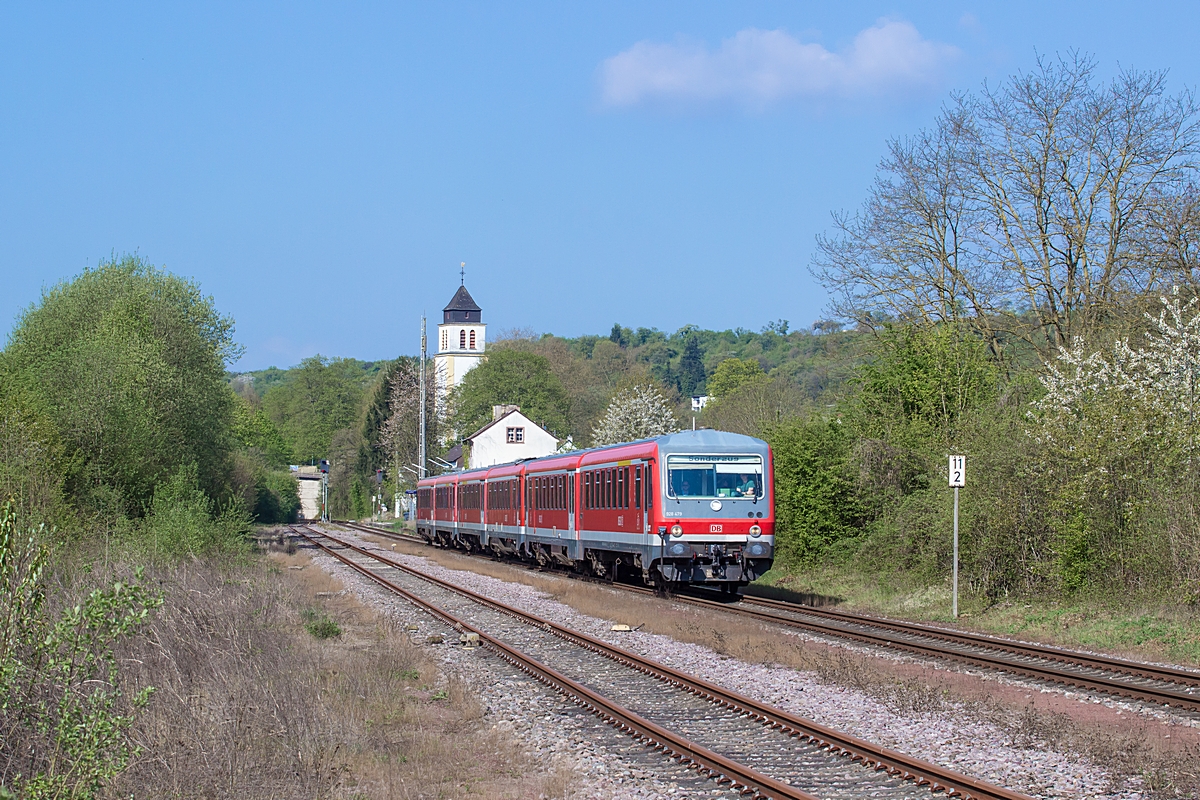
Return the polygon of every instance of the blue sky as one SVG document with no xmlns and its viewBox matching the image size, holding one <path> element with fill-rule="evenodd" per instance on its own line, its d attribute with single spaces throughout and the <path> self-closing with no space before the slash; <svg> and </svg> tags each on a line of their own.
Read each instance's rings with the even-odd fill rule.
<svg viewBox="0 0 1200 800">
<path fill-rule="evenodd" d="M 415 352 L 421 311 L 435 324 L 457 285 L 460 261 L 492 335 L 514 327 L 569 336 L 607 332 L 611 325 L 756 329 L 780 317 L 801 328 L 822 317 L 826 299 L 807 271 L 815 235 L 827 227 L 831 211 L 859 206 L 888 139 L 927 127 L 947 95 L 1029 68 L 1037 53 L 1085 49 L 1108 75 L 1120 66 L 1168 71 L 1173 92 L 1200 84 L 1196 6 L 1182 3 L 882 3 L 509 3 L 501 3 L 0 5 L 0 318 L 7 327 L 43 290 L 112 254 L 130 252 L 196 281 L 233 317 L 246 352 L 236 370 L 289 365 L 315 353 L 374 359 Z"/>
</svg>

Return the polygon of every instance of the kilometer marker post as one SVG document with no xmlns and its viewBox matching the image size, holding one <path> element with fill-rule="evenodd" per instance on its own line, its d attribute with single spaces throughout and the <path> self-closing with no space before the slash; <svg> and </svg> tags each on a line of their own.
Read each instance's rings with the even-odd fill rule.
<svg viewBox="0 0 1200 800">
<path fill-rule="evenodd" d="M 965 456 L 957 455 L 950 455 L 949 459 L 948 476 L 949 484 L 954 490 L 953 535 L 953 580 L 952 611 L 954 618 L 958 619 L 958 583 L 959 561 L 959 489 L 965 486 Z"/>
</svg>

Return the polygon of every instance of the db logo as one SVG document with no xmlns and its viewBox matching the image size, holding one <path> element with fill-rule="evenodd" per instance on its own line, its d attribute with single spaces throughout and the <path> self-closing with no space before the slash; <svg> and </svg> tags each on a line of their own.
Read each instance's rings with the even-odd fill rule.
<svg viewBox="0 0 1200 800">
<path fill-rule="evenodd" d="M 710 527 L 710 533 L 721 533 L 723 530 L 723 524 L 711 524 Z"/>
</svg>

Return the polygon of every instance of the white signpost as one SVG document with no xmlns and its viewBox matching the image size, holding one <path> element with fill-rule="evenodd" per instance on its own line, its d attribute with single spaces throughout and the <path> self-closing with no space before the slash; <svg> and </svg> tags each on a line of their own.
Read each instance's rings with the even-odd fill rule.
<svg viewBox="0 0 1200 800">
<path fill-rule="evenodd" d="M 949 456 L 948 476 L 949 486 L 954 489 L 953 538 L 953 587 L 952 610 L 954 618 L 958 619 L 958 580 L 959 558 L 959 489 L 965 487 L 965 456 L 957 455 Z"/>
</svg>

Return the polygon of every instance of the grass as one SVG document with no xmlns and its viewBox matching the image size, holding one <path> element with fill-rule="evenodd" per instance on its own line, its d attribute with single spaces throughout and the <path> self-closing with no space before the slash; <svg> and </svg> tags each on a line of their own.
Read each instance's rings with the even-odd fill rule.
<svg viewBox="0 0 1200 800">
<path fill-rule="evenodd" d="M 279 553 L 234 564 L 199 561 L 146 573 L 146 580 L 164 592 L 164 607 L 148 622 L 146 634 L 120 649 L 123 683 L 158 687 L 150 703 L 131 731 L 142 752 L 100 797 L 239 798 L 400 800 L 473 796 L 490 798 L 567 797 L 572 783 L 558 769 L 531 762 L 518 743 L 493 728 L 472 691 L 456 677 L 444 675 L 428 647 L 413 642 L 408 632 L 348 597 L 341 585 L 302 556 Z"/>
<path fill-rule="evenodd" d="M 960 593 L 960 626 L 984 632 L 1012 636 L 1064 646 L 1107 651 L 1129 657 L 1171 661 L 1200 667 L 1200 607 L 1186 603 L 1094 596 L 1068 601 L 1034 598 L 993 603 L 965 592 Z M 823 598 L 841 608 L 915 620 L 952 623 L 950 583 L 931 585 L 905 581 L 902 577 L 881 580 L 879 576 L 866 576 L 830 568 L 821 568 L 800 572 L 770 571 L 750 591 L 775 597 Z"/>
</svg>

